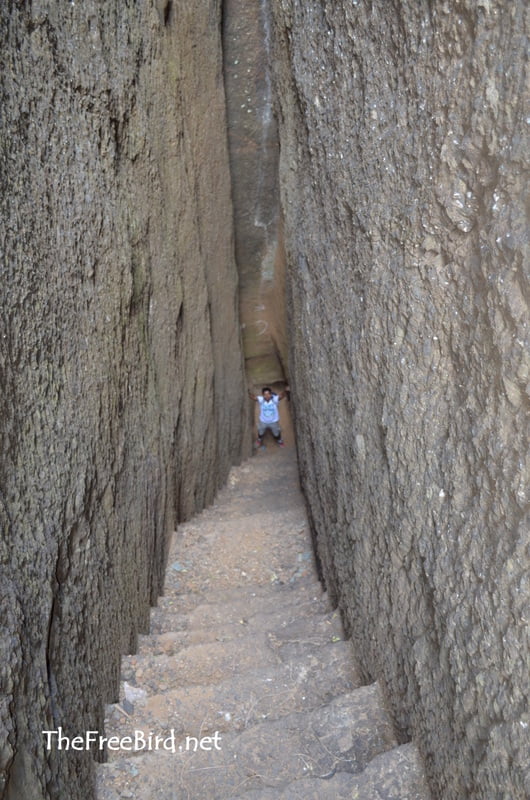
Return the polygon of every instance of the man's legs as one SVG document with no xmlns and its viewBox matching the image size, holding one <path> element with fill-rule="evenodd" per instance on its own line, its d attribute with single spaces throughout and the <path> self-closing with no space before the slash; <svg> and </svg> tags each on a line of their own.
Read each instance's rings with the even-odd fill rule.
<svg viewBox="0 0 530 800">
<path fill-rule="evenodd" d="M 281 435 L 281 431 L 279 422 L 271 423 L 269 426 L 270 429 L 279 446 L 283 446 L 284 444 Z"/>
<path fill-rule="evenodd" d="M 263 447 L 263 437 L 266 431 L 266 427 L 262 422 L 258 423 L 258 434 L 256 442 L 256 445 L 258 448 Z"/>
<path fill-rule="evenodd" d="M 256 443 L 256 447 L 263 447 L 263 438 L 267 429 L 269 429 L 276 440 L 279 446 L 284 446 L 284 443 L 281 437 L 281 431 L 280 426 L 278 422 L 274 423 L 265 424 L 260 422 L 258 425 L 258 435 Z"/>
</svg>

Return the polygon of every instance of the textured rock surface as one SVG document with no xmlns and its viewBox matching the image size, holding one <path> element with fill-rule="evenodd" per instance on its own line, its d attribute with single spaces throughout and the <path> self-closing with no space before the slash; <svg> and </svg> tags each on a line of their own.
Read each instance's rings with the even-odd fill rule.
<svg viewBox="0 0 530 800">
<path fill-rule="evenodd" d="M 339 599 L 365 675 L 382 681 L 404 738 L 412 734 L 421 746 L 435 798 L 520 799 L 530 796 L 528 765 L 529 642 L 528 437 L 528 233 L 525 205 L 528 182 L 528 64 L 526 54 L 530 10 L 525 2 L 426 2 L 275 0 L 276 78 L 280 126 L 282 199 L 285 213 L 291 307 L 291 365 L 301 471 L 320 558 L 329 590 Z"/>
<path fill-rule="evenodd" d="M 1 416 L 2 449 L 1 484 L 0 667 L 0 796 L 15 800 L 89 797 L 91 769 L 88 754 L 46 752 L 41 730 L 61 727 L 71 735 L 101 727 L 103 702 L 117 698 L 120 653 L 133 649 L 138 630 L 147 630 L 149 606 L 161 589 L 167 538 L 179 518 L 186 518 L 209 502 L 241 451 L 242 420 L 246 413 L 239 332 L 220 41 L 220 4 L 214 0 L 195 4 L 78 2 L 3 3 L 0 12 L 1 55 L 0 192 L 2 257 Z"/>
<path fill-rule="evenodd" d="M 223 7 L 223 34 L 224 70 L 227 100 L 228 134 L 232 177 L 236 259 L 240 280 L 240 303 L 243 344 L 249 381 L 255 385 L 281 381 L 287 372 L 287 351 L 284 291 L 285 262 L 279 212 L 278 179 L 278 134 L 272 107 L 272 89 L 270 69 L 271 31 L 270 7 L 266 0 L 225 0 Z"/>
</svg>

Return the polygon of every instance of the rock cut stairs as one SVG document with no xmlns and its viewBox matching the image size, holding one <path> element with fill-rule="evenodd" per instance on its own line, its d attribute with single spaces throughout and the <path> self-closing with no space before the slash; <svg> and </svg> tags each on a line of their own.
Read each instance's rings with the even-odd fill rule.
<svg viewBox="0 0 530 800">
<path fill-rule="evenodd" d="M 417 753 L 412 744 L 398 745 L 377 684 L 362 686 L 356 671 L 350 642 L 345 640 L 338 613 L 330 608 L 315 573 L 306 515 L 298 483 L 294 448 L 269 449 L 231 472 L 228 483 L 212 507 L 179 528 L 171 544 L 165 593 L 152 613 L 150 634 L 141 638 L 138 653 L 122 660 L 121 702 L 107 708 L 106 735 L 116 737 L 108 762 L 97 767 L 97 800 L 237 800 L 318 800 L 350 798 L 361 800 L 429 800 Z M 128 738 L 137 737 L 138 751 L 132 752 Z"/>
</svg>

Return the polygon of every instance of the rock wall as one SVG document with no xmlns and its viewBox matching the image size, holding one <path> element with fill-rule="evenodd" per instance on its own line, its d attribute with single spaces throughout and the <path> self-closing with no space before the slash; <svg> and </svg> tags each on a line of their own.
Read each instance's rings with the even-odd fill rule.
<svg viewBox="0 0 530 800">
<path fill-rule="evenodd" d="M 240 283 L 240 311 L 245 362 L 249 382 L 254 388 L 283 380 L 287 370 L 287 340 L 284 295 L 285 261 L 281 235 L 278 186 L 278 134 L 272 106 L 272 86 L 270 60 L 272 46 L 270 4 L 265 0 L 223 0 L 223 36 L 224 70 L 227 101 L 228 135 L 232 179 L 236 258 Z"/>
<path fill-rule="evenodd" d="M 526 215 L 529 142 L 527 47 L 530 9 L 525 2 L 457 0 L 438 2 L 394 0 L 274 0 L 275 77 L 281 148 L 281 188 L 286 227 L 291 348 L 291 374 L 302 479 L 325 582 L 343 611 L 366 679 L 380 678 L 402 738 L 414 737 L 422 751 L 436 799 L 522 800 L 530 795 L 528 755 L 529 683 L 528 412 L 529 408 L 528 223 Z"/>
<path fill-rule="evenodd" d="M 133 4 L 98 0 L 64 3 L 37 0 L 1 3 L 0 225 L 2 248 L 2 334 L 0 338 L 2 463 L 0 469 L 2 540 L 0 550 L 0 796 L 10 800 L 90 797 L 92 753 L 47 751 L 41 731 L 61 728 L 70 736 L 102 728 L 102 703 L 116 700 L 120 654 L 134 649 L 138 631 L 147 630 L 149 606 L 161 591 L 167 537 L 177 523 L 209 503 L 240 453 L 247 408 L 240 348 L 220 34 L 221 16 L 219 0 L 189 4 L 160 0 Z"/>
</svg>

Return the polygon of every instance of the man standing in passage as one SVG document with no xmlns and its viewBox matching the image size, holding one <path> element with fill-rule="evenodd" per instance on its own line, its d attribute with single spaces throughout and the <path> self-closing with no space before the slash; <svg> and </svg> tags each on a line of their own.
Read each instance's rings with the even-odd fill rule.
<svg viewBox="0 0 530 800">
<path fill-rule="evenodd" d="M 282 391 L 279 395 L 274 394 L 269 387 L 264 387 L 261 395 L 255 396 L 249 389 L 249 395 L 251 399 L 258 402 L 260 407 L 258 427 L 258 437 L 256 443 L 257 447 L 263 447 L 263 438 L 267 429 L 269 429 L 280 447 L 284 447 L 284 443 L 281 437 L 281 431 L 279 421 L 279 411 L 278 407 L 279 401 L 286 396 L 286 391 Z"/>
</svg>

